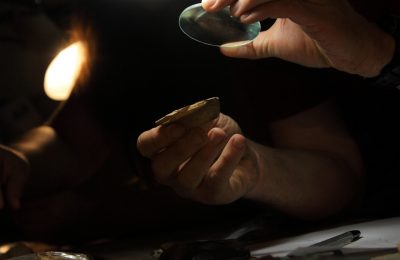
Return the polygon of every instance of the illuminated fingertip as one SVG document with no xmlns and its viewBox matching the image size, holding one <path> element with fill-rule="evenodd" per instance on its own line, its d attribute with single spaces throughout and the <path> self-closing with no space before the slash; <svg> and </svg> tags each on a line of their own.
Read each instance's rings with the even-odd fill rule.
<svg viewBox="0 0 400 260">
<path fill-rule="evenodd" d="M 204 8 L 208 9 L 213 7 L 216 3 L 216 1 L 214 0 L 202 0 L 202 4 L 203 8 Z"/>
</svg>

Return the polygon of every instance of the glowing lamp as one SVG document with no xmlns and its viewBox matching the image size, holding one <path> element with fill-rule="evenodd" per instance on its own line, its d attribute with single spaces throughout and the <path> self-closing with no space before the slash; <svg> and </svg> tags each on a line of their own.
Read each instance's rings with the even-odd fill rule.
<svg viewBox="0 0 400 260">
<path fill-rule="evenodd" d="M 80 74 L 86 60 L 86 53 L 85 46 L 81 40 L 70 45 L 61 51 L 52 61 L 48 67 L 45 75 L 44 82 L 44 90 L 48 97 L 54 100 L 60 101 L 68 99 L 69 96 L 75 86 Z"/>
<path fill-rule="evenodd" d="M 4 244 L 6 245 L 1 245 L 0 248 L 0 253 L 3 254 L 7 253 L 11 248 L 11 245 L 9 244 Z"/>
</svg>

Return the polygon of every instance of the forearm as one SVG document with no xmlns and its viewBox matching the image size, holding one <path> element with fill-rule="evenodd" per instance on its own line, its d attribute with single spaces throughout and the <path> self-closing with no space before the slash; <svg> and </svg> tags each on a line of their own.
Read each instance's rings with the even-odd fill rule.
<svg viewBox="0 0 400 260">
<path fill-rule="evenodd" d="M 79 170 L 79 160 L 69 147 L 59 138 L 55 130 L 48 126 L 40 126 L 29 131 L 19 138 L 10 143 L 9 146 L 24 155 L 27 159 L 30 165 L 30 175 L 26 185 L 26 193 L 33 196 L 38 196 L 44 193 L 54 192 L 63 187 L 69 187 L 78 181 L 71 176 L 77 177 Z"/>
<path fill-rule="evenodd" d="M 30 197 L 40 196 L 50 193 L 73 188 L 78 186 L 96 174 L 110 156 L 110 146 L 108 140 L 101 138 L 104 134 L 82 107 L 80 107 L 80 112 L 72 110 L 68 107 L 64 107 L 63 110 L 56 120 L 45 125 L 34 128 L 30 130 L 8 145 L 26 157 L 30 165 L 30 171 L 28 180 L 26 184 L 25 193 Z"/>
<path fill-rule="evenodd" d="M 259 201 L 292 215 L 307 219 L 313 219 L 326 217 L 339 212 L 354 203 L 360 198 L 362 186 L 361 184 L 362 180 L 361 175 L 349 166 L 345 161 L 335 156 L 325 152 L 308 150 L 275 149 L 251 143 L 251 146 L 257 155 L 260 178 L 257 186 L 245 197 Z"/>
</svg>

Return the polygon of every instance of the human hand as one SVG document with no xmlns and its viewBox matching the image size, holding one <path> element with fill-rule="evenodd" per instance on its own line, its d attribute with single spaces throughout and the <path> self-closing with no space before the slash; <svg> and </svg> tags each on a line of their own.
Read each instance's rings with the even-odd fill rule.
<svg viewBox="0 0 400 260">
<path fill-rule="evenodd" d="M 202 128 L 198 127 L 186 129 L 178 124 L 173 124 L 156 127 L 144 132 L 138 137 L 137 148 L 142 155 L 151 159 L 154 177 L 159 183 L 169 186 L 182 196 L 207 204 L 224 204 L 232 202 L 244 196 L 253 189 L 259 176 L 256 157 L 245 137 L 241 135 L 241 130 L 235 121 L 229 117 L 221 113 L 217 119 Z"/>
<path fill-rule="evenodd" d="M 20 201 L 22 194 L 23 189 L 28 177 L 29 169 L 29 163 L 25 156 L 17 151 L 9 147 L 0 144 L 0 161 L 1 165 L 0 174 L 0 209 L 3 209 L 7 203 L 12 209 L 20 209 Z"/>
<path fill-rule="evenodd" d="M 369 22 L 354 10 L 346 0 L 203 0 L 203 8 L 210 12 L 218 11 L 226 6 L 230 5 L 231 15 L 238 17 L 245 23 L 250 23 L 268 18 L 277 18 L 272 27 L 261 33 L 250 44 L 237 47 L 221 47 L 222 54 L 232 57 L 256 59 L 261 58 L 276 57 L 305 66 L 320 68 L 332 67 L 342 71 L 367 77 L 377 76 L 382 68 L 391 60 L 394 52 L 394 39 Z"/>
</svg>

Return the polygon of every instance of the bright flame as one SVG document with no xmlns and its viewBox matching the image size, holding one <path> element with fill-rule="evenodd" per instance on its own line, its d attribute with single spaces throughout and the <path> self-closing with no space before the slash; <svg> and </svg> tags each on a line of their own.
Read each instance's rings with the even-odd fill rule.
<svg viewBox="0 0 400 260">
<path fill-rule="evenodd" d="M 44 88 L 46 93 L 49 98 L 56 100 L 66 100 L 69 96 L 73 89 L 79 76 L 84 63 L 86 59 L 85 45 L 80 41 L 79 41 L 72 44 L 60 52 L 52 61 L 47 69 L 45 76 L 44 83 Z"/>
<path fill-rule="evenodd" d="M 0 248 L 0 253 L 3 254 L 7 253 L 11 248 L 11 245 L 9 244 L 4 244 L 6 245 L 1 245 Z"/>
</svg>

